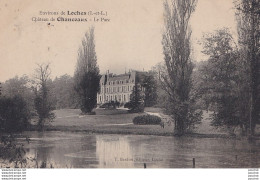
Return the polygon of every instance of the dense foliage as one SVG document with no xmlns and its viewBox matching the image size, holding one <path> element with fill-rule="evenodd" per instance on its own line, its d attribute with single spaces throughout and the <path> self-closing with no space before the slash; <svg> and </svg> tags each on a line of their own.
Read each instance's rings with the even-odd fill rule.
<svg viewBox="0 0 260 180">
<path fill-rule="evenodd" d="M 114 109 L 120 106 L 120 103 L 117 101 L 112 101 L 105 103 L 100 106 L 100 108 Z"/>
<path fill-rule="evenodd" d="M 147 115 L 138 116 L 133 119 L 133 123 L 137 125 L 159 125 L 161 122 L 161 118 L 157 116 L 147 114 Z"/>
<path fill-rule="evenodd" d="M 128 111 L 132 113 L 144 112 L 144 98 L 145 96 L 143 91 L 142 90 L 142 86 L 138 83 L 138 79 L 136 77 L 135 83 L 132 94 L 130 96 L 130 101 L 127 105 L 127 106 L 130 110 Z"/>
<path fill-rule="evenodd" d="M 231 35 L 227 29 L 221 29 L 212 34 L 208 34 L 204 36 L 204 43 L 203 41 L 204 49 L 204 53 L 210 57 L 206 65 L 204 65 L 200 70 L 202 75 L 203 82 L 200 86 L 202 91 L 208 96 L 207 99 L 210 103 L 212 110 L 214 111 L 212 119 L 213 119 L 212 124 L 216 126 L 221 126 L 225 125 L 228 127 L 240 124 L 239 123 L 238 116 L 239 116 L 237 104 L 238 104 L 238 97 L 237 88 L 239 81 L 238 77 L 239 73 L 237 65 L 238 61 L 238 53 L 235 48 L 233 40 Z"/>
<path fill-rule="evenodd" d="M 204 48 L 204 53 L 209 56 L 208 61 L 201 65 L 198 70 L 200 75 L 201 81 L 197 87 L 201 94 L 202 99 L 203 99 L 207 109 L 213 111 L 212 117 L 212 125 L 217 126 L 226 127 L 232 132 L 236 126 L 239 126 L 245 135 L 248 132 L 250 125 L 250 67 L 245 59 L 243 50 L 239 49 L 228 29 L 224 28 L 224 29 L 217 30 L 213 33 L 205 34 L 203 42 Z"/>
<path fill-rule="evenodd" d="M 78 101 L 78 97 L 74 88 L 74 81 L 73 77 L 70 76 L 66 74 L 59 77 L 56 77 L 52 82 L 51 94 L 52 92 L 53 94 L 56 109 L 74 108 L 78 108 L 79 106 Z"/>
<path fill-rule="evenodd" d="M 196 123 L 200 121 L 201 117 L 201 112 L 197 111 L 195 106 L 193 105 L 195 101 L 195 96 L 193 91 L 192 93 L 192 80 L 193 64 L 191 58 L 191 40 L 190 42 L 191 31 L 189 27 L 190 18 L 195 9 L 196 5 L 196 0 L 171 0 L 169 4 L 167 0 L 164 3 L 164 23 L 165 25 L 162 42 L 164 55 L 165 69 L 164 73 L 160 74 L 163 90 L 167 93 L 166 105 L 165 107 L 167 112 L 173 117 L 175 124 L 175 132 L 180 135 L 185 133 L 188 130 Z"/>
<path fill-rule="evenodd" d="M 235 3 L 237 11 L 238 30 L 240 55 L 241 62 L 245 64 L 248 71 L 249 78 L 245 80 L 247 80 L 248 85 L 247 89 L 249 89 L 249 96 L 246 97 L 249 98 L 249 102 L 246 104 L 249 112 L 248 122 L 251 136 L 255 134 L 255 130 L 256 124 L 260 124 L 260 12 L 259 14 L 260 0 L 240 0 Z"/>
<path fill-rule="evenodd" d="M 29 109 L 26 102 L 22 97 L 17 95 L 18 96 L 10 97 L 1 97 L 0 100 L 0 131 L 9 132 L 17 132 L 25 130 L 28 126 L 29 125 L 30 113 Z"/>
<path fill-rule="evenodd" d="M 99 83 L 100 77 L 98 73 L 98 71 L 88 71 L 90 72 L 85 72 L 83 76 L 80 78 L 80 82 L 76 88 L 76 91 L 79 93 L 80 97 L 80 107 L 82 112 L 84 113 L 88 113 L 92 111 L 92 109 L 96 107 L 97 99 L 97 93 L 99 89 Z"/>
<path fill-rule="evenodd" d="M 0 159 L 4 161 L 2 162 L 0 162 L 0 167 L 10 167 L 10 165 L 14 167 L 15 168 L 25 168 L 29 159 L 25 157 L 26 152 L 24 146 L 23 148 L 23 144 L 18 144 L 15 136 L 11 134 L 12 135 L 9 135 L 1 136 L 0 145 Z M 26 142 L 29 142 L 29 139 L 27 138 L 28 141 Z M 7 159 L 7 163 L 6 161 Z"/>
<path fill-rule="evenodd" d="M 144 93 L 145 97 L 144 98 L 144 105 L 145 107 L 149 107 L 154 106 L 157 102 L 157 96 L 158 98 L 157 91 L 157 86 L 158 86 L 156 78 L 156 73 L 151 71 L 149 72 L 140 74 L 140 83 L 141 85 L 144 89 Z"/>
<path fill-rule="evenodd" d="M 31 79 L 29 79 L 29 77 L 25 75 L 21 76 L 23 77 L 14 76 L 16 77 L 9 79 L 3 83 L 2 84 L 2 96 L 4 97 L 13 98 L 14 96 L 18 96 L 22 97 L 30 111 L 32 114 L 34 111 L 34 93 L 31 87 L 32 86 Z"/>
<path fill-rule="evenodd" d="M 85 33 L 85 36 L 82 41 L 82 46 L 79 50 L 77 64 L 74 77 L 75 89 L 77 93 L 79 98 L 79 102 L 81 110 L 84 113 L 89 113 L 96 107 L 97 101 L 97 91 L 98 93 L 100 87 L 99 83 L 100 77 L 99 73 L 99 69 L 97 65 L 97 59 L 95 49 L 94 32 L 94 28 L 90 28 L 88 32 Z"/>
<path fill-rule="evenodd" d="M 38 66 L 35 70 L 35 81 L 36 85 L 34 90 L 35 94 L 34 105 L 35 103 L 35 109 L 37 113 L 38 117 L 38 128 L 43 129 L 45 124 L 50 122 L 55 118 L 55 114 L 52 112 L 55 108 L 53 101 L 53 99 L 51 96 L 50 89 L 50 85 L 49 80 L 51 83 L 50 76 L 51 72 L 50 68 L 50 64 L 38 64 Z"/>
</svg>

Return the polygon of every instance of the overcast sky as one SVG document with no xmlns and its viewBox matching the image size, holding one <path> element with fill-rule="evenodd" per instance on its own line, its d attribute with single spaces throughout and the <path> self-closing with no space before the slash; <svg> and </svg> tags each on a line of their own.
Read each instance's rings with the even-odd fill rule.
<svg viewBox="0 0 260 180">
<path fill-rule="evenodd" d="M 65 74 L 73 75 L 77 59 L 77 52 L 84 34 L 93 23 L 89 22 L 53 22 L 51 26 L 44 22 L 33 22 L 31 17 L 52 17 L 50 16 L 40 16 L 38 11 L 94 11 L 107 11 L 110 22 L 100 23 L 94 23 L 95 28 L 96 50 L 99 68 L 102 74 L 107 70 L 116 74 L 123 73 L 128 69 L 148 70 L 159 62 L 163 61 L 162 47 L 161 43 L 163 24 L 163 0 L 61 0 L 57 1 L 51 0 L 0 0 L 0 81 L 4 81 L 17 75 L 22 76 L 23 74 L 32 75 L 37 63 L 50 62 L 52 71 L 52 78 Z M 191 19 L 193 55 L 197 61 L 205 59 L 201 53 L 201 48 L 198 44 L 203 32 L 211 32 L 218 28 L 229 27 L 236 36 L 236 25 L 232 0 L 199 0 L 197 5 L 196 10 Z"/>
</svg>

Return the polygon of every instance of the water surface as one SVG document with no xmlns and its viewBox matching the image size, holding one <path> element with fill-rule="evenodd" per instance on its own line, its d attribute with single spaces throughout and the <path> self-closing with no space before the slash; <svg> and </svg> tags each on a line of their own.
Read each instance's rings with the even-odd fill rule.
<svg viewBox="0 0 260 180">
<path fill-rule="evenodd" d="M 148 168 L 192 168 L 192 159 L 195 158 L 196 164 L 196 168 L 241 168 L 260 167 L 260 144 L 259 140 L 252 141 L 235 139 L 213 138 L 171 137 L 144 135 L 104 135 L 79 133 L 65 132 L 54 132 L 25 132 L 24 135 L 30 136 L 31 140 L 30 144 L 25 145 L 27 157 L 34 157 L 37 161 L 32 163 L 32 166 L 36 166 L 36 162 L 39 167 L 42 162 L 47 162 L 47 165 L 51 165 L 56 168 L 143 168 L 145 163 Z"/>
</svg>

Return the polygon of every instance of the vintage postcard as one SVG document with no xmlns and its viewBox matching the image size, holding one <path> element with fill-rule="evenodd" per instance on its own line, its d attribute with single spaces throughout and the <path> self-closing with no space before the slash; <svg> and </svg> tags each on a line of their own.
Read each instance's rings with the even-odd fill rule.
<svg viewBox="0 0 260 180">
<path fill-rule="evenodd" d="M 0 137 L 0 168 L 162 168 L 254 168 L 257 173 L 260 166 L 260 112 L 259 71 L 260 67 L 259 48 L 259 17 L 260 3 L 256 0 L 134 0 L 8 0 L 0 0 Z"/>
</svg>

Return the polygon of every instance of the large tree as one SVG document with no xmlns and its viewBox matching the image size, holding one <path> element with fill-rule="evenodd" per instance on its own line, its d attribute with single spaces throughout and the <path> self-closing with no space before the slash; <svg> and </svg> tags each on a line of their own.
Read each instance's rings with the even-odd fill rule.
<svg viewBox="0 0 260 180">
<path fill-rule="evenodd" d="M 33 112 L 34 109 L 34 105 L 33 100 L 34 100 L 34 96 L 33 92 L 31 88 L 31 80 L 25 75 L 21 76 L 23 77 L 14 76 L 16 77 L 6 80 L 2 85 L 2 96 L 4 96 L 10 98 L 14 97 L 15 96 L 19 96 L 23 98 L 26 102 L 27 105 L 31 112 Z"/>
<path fill-rule="evenodd" d="M 249 121 L 252 136 L 254 133 L 256 124 L 259 123 L 260 115 L 260 0 L 241 0 L 236 2 L 237 12 L 238 28 L 239 40 L 241 49 L 240 51 L 242 52 L 241 56 L 249 67 L 249 71 L 250 77 L 249 81 L 250 93 L 250 102 L 249 106 L 250 110 L 250 114 Z"/>
<path fill-rule="evenodd" d="M 146 73 L 140 73 L 139 77 L 140 79 L 140 84 L 143 88 L 145 96 L 144 99 L 144 106 L 146 107 L 150 107 L 156 104 L 157 102 L 157 85 L 156 76 L 156 72 L 150 71 Z"/>
<path fill-rule="evenodd" d="M 38 125 L 40 129 L 43 129 L 44 126 L 47 121 L 50 121 L 54 119 L 55 117 L 54 113 L 52 113 L 53 108 L 54 110 L 54 105 L 51 100 L 50 95 L 49 81 L 51 81 L 50 78 L 51 72 L 50 68 L 50 64 L 37 64 L 37 68 L 35 70 L 35 76 L 34 78 L 36 86 L 34 90 L 35 90 L 35 94 L 36 96 L 34 101 L 35 103 L 35 108 L 37 112 L 39 118 Z"/>
<path fill-rule="evenodd" d="M 191 31 L 189 27 L 190 18 L 195 9 L 197 1 L 195 0 L 171 0 L 170 3 L 166 0 L 164 3 L 164 16 L 165 30 L 164 30 L 162 43 L 163 45 L 164 59 L 167 70 L 167 75 L 162 77 L 164 90 L 167 92 L 169 101 L 168 112 L 173 116 L 175 123 L 175 127 L 176 133 L 181 134 L 185 133 L 185 132 L 196 118 L 193 116 L 193 112 L 192 103 L 190 95 L 192 87 L 192 81 L 191 77 L 193 68 L 193 64 L 191 60 L 191 45 L 190 41 Z"/>
<path fill-rule="evenodd" d="M 143 88 L 141 84 L 142 81 L 140 80 L 142 79 L 140 74 L 138 71 L 136 74 L 135 80 L 135 84 L 133 88 L 133 91 L 130 96 L 130 100 L 129 104 L 130 112 L 136 113 L 139 112 L 144 112 L 145 98 L 145 94 L 143 90 Z"/>
<path fill-rule="evenodd" d="M 76 108 L 77 106 L 77 98 L 76 93 L 74 89 L 74 86 L 73 77 L 70 76 L 66 74 L 59 77 L 56 77 L 53 82 L 53 90 L 55 98 L 56 104 L 56 108 L 60 109 L 63 108 Z"/>
<path fill-rule="evenodd" d="M 235 126 L 240 125 L 242 129 L 246 128 L 247 124 L 245 121 L 244 115 L 247 115 L 247 111 L 243 110 L 244 105 L 248 104 L 246 99 L 248 92 L 246 88 L 247 86 L 247 81 L 246 68 L 241 61 L 239 57 L 239 52 L 236 43 L 228 29 L 224 28 L 223 29 L 217 30 L 213 33 L 208 33 L 204 35 L 203 40 L 203 53 L 209 56 L 209 60 L 201 66 L 199 70 L 201 77 L 201 82 L 198 87 L 203 96 L 202 96 L 205 101 L 205 104 L 214 112 L 212 116 L 212 124 L 216 126 L 226 126 L 228 129 L 233 130 Z"/>
<path fill-rule="evenodd" d="M 75 88 L 79 96 L 81 111 L 84 113 L 90 113 L 96 105 L 97 101 L 97 93 L 99 90 L 99 79 L 100 81 L 99 69 L 97 65 L 97 60 L 95 48 L 94 29 L 94 27 L 91 27 L 87 33 L 86 31 L 84 38 L 82 39 L 82 43 L 81 47 L 78 52 L 78 55 L 77 64 L 74 77 L 75 79 Z"/>
</svg>

